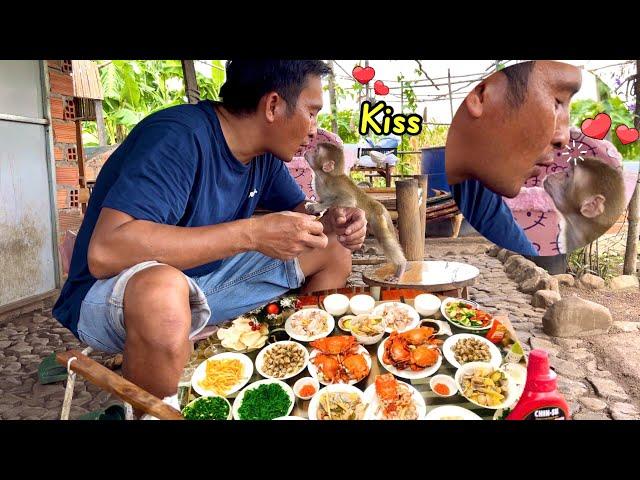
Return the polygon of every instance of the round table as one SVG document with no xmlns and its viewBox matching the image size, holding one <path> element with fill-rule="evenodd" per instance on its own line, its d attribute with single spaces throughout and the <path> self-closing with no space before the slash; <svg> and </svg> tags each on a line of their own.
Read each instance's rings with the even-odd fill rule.
<svg viewBox="0 0 640 480">
<path fill-rule="evenodd" d="M 410 261 L 404 274 L 397 283 L 384 280 L 395 271 L 395 267 L 388 263 L 372 272 L 363 272 L 362 277 L 365 284 L 372 286 L 419 289 L 425 292 L 446 294 L 450 297 L 452 292 L 459 298 L 468 298 L 467 286 L 474 284 L 480 273 L 477 267 L 467 264 L 458 262 L 438 261 Z"/>
</svg>

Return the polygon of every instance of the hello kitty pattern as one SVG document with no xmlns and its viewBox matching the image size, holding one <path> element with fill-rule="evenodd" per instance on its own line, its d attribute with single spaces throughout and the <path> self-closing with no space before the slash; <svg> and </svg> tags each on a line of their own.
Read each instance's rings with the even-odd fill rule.
<svg viewBox="0 0 640 480">
<path fill-rule="evenodd" d="M 504 198 L 505 202 L 510 208 L 513 214 L 514 218 L 523 229 L 526 235 L 541 256 L 550 256 L 559 254 L 558 239 L 560 231 L 558 215 L 555 210 L 552 200 L 542 187 L 545 177 L 550 174 L 569 169 L 568 159 L 588 156 L 597 158 L 617 168 L 622 169 L 622 156 L 610 141 L 595 139 L 585 136 L 579 128 L 573 126 L 570 130 L 570 139 L 566 148 L 557 152 L 554 163 L 546 168 L 539 176 L 528 178 L 519 195 L 512 199 Z M 628 201 L 633 191 L 634 179 L 626 174 L 625 179 L 625 194 Z"/>
</svg>

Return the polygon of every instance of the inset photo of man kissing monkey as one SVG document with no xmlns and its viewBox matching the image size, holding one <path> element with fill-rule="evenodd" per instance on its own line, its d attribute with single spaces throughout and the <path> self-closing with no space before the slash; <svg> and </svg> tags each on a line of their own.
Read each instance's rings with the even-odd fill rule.
<svg viewBox="0 0 640 480">
<path fill-rule="evenodd" d="M 589 244 L 610 230 L 622 217 L 633 193 L 637 176 L 637 167 L 624 172 L 623 158 L 612 142 L 610 132 L 589 136 L 587 130 L 571 124 L 572 98 L 583 89 L 583 79 L 595 84 L 593 75 L 573 65 L 555 61 L 527 61 L 509 66 L 482 80 L 466 97 L 455 114 L 446 143 L 446 165 L 447 179 L 456 202 L 469 224 L 488 239 L 509 250 L 528 256 L 551 256 L 570 253 Z"/>
<path fill-rule="evenodd" d="M 403 420 L 640 419 L 640 254 L 640 73 L 640 60 L 332 60 L 287 58 L 168 60 L 0 60 L 0 419 L 235 420 Z"/>
</svg>

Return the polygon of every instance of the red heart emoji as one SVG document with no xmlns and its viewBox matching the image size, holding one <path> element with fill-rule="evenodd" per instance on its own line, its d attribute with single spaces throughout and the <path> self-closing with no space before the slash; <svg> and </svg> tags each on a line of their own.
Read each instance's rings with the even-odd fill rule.
<svg viewBox="0 0 640 480">
<path fill-rule="evenodd" d="M 352 72 L 352 76 L 361 84 L 366 84 L 375 77 L 375 70 L 371 67 L 365 67 L 355 66 Z"/>
<path fill-rule="evenodd" d="M 634 128 L 629 128 L 625 125 L 619 125 L 615 131 L 618 138 L 623 145 L 626 145 L 635 142 L 639 137 L 639 131 Z"/>
<path fill-rule="evenodd" d="M 606 136 L 611 126 L 611 119 L 608 114 L 604 113 L 600 113 L 593 119 L 587 119 L 583 121 L 581 125 L 581 129 L 584 134 L 589 137 L 594 138 L 601 140 Z"/>
<path fill-rule="evenodd" d="M 384 84 L 382 80 L 377 80 L 374 84 L 374 90 L 375 94 L 383 96 L 388 94 L 389 92 L 389 87 Z"/>
</svg>

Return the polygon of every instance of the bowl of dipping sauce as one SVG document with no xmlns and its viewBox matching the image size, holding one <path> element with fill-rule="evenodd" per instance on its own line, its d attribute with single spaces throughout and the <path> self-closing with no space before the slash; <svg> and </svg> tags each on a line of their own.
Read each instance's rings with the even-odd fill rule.
<svg viewBox="0 0 640 480">
<path fill-rule="evenodd" d="M 293 387 L 294 394 L 302 400 L 308 400 L 312 398 L 318 391 L 320 386 L 318 380 L 311 377 L 305 377 L 296 381 Z"/>
<path fill-rule="evenodd" d="M 339 316 L 343 315 L 348 311 L 350 304 L 349 298 L 347 296 L 340 294 L 331 294 L 324 298 L 323 303 L 324 309 L 330 314 L 334 316 Z"/>
<path fill-rule="evenodd" d="M 455 395 L 458 389 L 454 378 L 450 376 L 442 374 L 440 374 L 432 377 L 430 381 L 430 386 L 432 391 L 437 395 L 441 397 L 449 397 Z"/>
<path fill-rule="evenodd" d="M 374 298 L 368 295 L 362 294 L 353 296 L 350 300 L 350 308 L 352 313 L 356 315 L 365 314 L 369 313 L 373 310 L 375 306 L 375 302 Z"/>
</svg>

